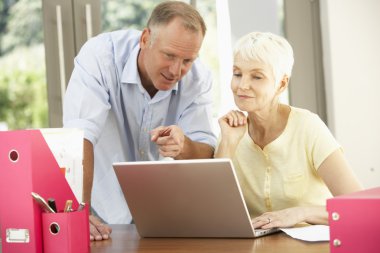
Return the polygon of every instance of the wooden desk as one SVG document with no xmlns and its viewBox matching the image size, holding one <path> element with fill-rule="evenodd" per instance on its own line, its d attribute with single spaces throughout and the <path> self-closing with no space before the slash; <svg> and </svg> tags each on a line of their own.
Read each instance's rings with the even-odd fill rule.
<svg viewBox="0 0 380 253">
<path fill-rule="evenodd" d="M 299 252 L 314 253 L 325 253 L 329 252 L 329 242 L 305 242 L 291 238 L 282 232 L 254 239 L 205 239 L 183 238 L 140 238 L 134 225 L 111 225 L 113 231 L 109 240 L 91 242 L 91 253 L 123 253 L 138 252 L 151 253 L 158 252 L 162 253 L 171 252 L 181 253 L 192 252 L 204 252 L 211 253 L 216 252 L 220 253 L 227 252 L 251 252 L 258 253 L 262 252 L 269 253 L 295 253 Z"/>
</svg>

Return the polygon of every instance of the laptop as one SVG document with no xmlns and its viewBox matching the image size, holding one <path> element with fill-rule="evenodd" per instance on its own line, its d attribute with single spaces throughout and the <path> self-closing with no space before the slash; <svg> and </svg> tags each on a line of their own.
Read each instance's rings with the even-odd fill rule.
<svg viewBox="0 0 380 253">
<path fill-rule="evenodd" d="M 278 229 L 254 229 L 231 161 L 227 159 L 198 159 L 190 160 L 153 161 L 113 163 L 113 167 L 128 205 L 138 232 L 141 237 L 201 237 L 224 238 L 252 238 L 278 231 Z"/>
</svg>

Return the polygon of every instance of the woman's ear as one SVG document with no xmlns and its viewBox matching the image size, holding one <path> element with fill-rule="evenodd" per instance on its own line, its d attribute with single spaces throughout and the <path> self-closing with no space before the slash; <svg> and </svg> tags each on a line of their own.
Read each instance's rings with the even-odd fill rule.
<svg viewBox="0 0 380 253">
<path fill-rule="evenodd" d="M 277 91 L 278 94 L 280 94 L 288 87 L 289 81 L 289 76 L 286 75 L 285 74 L 279 84 Z"/>
</svg>

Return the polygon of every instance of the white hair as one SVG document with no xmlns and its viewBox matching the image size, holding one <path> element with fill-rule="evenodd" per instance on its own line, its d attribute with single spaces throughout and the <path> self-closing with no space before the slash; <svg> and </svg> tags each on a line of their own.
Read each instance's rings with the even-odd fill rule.
<svg viewBox="0 0 380 253">
<path fill-rule="evenodd" d="M 274 84 L 277 85 L 286 75 L 290 78 L 294 61 L 293 50 L 291 46 L 288 41 L 284 38 L 280 36 L 270 33 L 256 32 L 252 32 L 240 38 L 236 44 L 233 53 L 234 58 L 240 56 L 243 60 L 247 61 L 254 60 L 267 64 L 271 66 L 276 83 Z"/>
</svg>

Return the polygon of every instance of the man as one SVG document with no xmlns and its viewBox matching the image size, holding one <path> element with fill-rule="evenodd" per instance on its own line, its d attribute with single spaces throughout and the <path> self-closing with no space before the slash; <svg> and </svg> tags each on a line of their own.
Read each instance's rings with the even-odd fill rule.
<svg viewBox="0 0 380 253">
<path fill-rule="evenodd" d="M 216 139 L 211 129 L 211 75 L 203 66 L 197 58 L 206 30 L 203 19 L 195 9 L 186 3 L 170 0 L 159 5 L 153 11 L 146 27 L 143 31 L 127 30 L 102 34 L 88 41 L 75 59 L 75 67 L 65 96 L 64 111 L 64 126 L 84 129 L 84 174 L 83 201 L 91 204 L 94 213 L 90 217 L 90 231 L 92 240 L 108 239 L 111 229 L 100 221 L 99 216 L 107 223 L 131 223 L 131 216 L 112 167 L 112 162 L 123 161 L 157 160 L 161 157 L 171 157 L 175 159 L 208 158 L 213 156 Z"/>
</svg>

